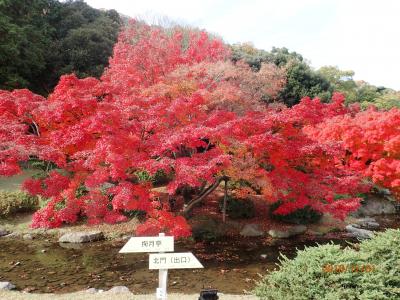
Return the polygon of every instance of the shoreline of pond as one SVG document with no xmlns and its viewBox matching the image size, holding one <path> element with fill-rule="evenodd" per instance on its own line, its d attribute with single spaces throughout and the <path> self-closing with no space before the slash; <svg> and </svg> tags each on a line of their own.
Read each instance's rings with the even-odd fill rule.
<svg viewBox="0 0 400 300">
<path fill-rule="evenodd" d="M 0 291 L 0 299 L 7 300 L 51 300 L 55 299 L 58 300 L 72 300 L 70 299 L 79 300 L 153 300 L 156 294 L 132 294 L 128 293 L 122 294 L 111 294 L 106 292 L 95 294 L 88 294 L 87 292 L 83 292 L 63 294 L 29 294 L 20 292 L 10 291 Z M 255 296 L 251 295 L 238 295 L 218 293 L 220 300 L 254 300 L 259 299 Z M 171 300 L 194 299 L 198 299 L 200 293 L 194 294 L 176 293 L 168 294 L 168 299 Z"/>
</svg>

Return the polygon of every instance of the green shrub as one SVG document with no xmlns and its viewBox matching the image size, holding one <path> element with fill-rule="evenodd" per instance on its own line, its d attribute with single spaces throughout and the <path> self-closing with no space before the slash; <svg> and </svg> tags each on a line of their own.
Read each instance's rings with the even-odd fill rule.
<svg viewBox="0 0 400 300">
<path fill-rule="evenodd" d="M 156 186 L 164 185 L 170 182 L 172 179 L 171 175 L 170 175 L 166 173 L 162 170 L 158 170 L 154 175 L 153 178 L 153 185 Z"/>
<path fill-rule="evenodd" d="M 126 217 L 131 218 L 138 218 L 140 220 L 144 220 L 147 214 L 146 211 L 140 210 L 125 210 L 122 212 Z"/>
<path fill-rule="evenodd" d="M 224 224 L 217 220 L 211 217 L 207 216 L 197 216 L 192 219 L 192 237 L 197 241 L 203 241 L 210 242 L 215 241 L 222 237 L 225 233 Z"/>
<path fill-rule="evenodd" d="M 391 229 L 377 235 L 373 239 L 364 241 L 359 246 L 358 251 L 349 247 L 341 249 L 339 245 L 329 244 L 316 247 L 310 247 L 298 252 L 296 258 L 291 260 L 283 256 L 280 262 L 280 269 L 272 272 L 264 277 L 255 289 L 255 294 L 261 299 L 302 299 L 306 300 L 319 299 L 331 300 L 342 299 L 369 299 L 373 300 L 384 299 L 400 299 L 400 230 Z"/>
<path fill-rule="evenodd" d="M 170 182 L 171 180 L 171 176 L 167 174 L 162 170 L 157 170 L 157 171 L 154 175 L 150 175 L 147 171 L 141 170 L 143 171 L 139 171 L 135 172 L 136 177 L 137 175 L 137 179 L 139 182 L 146 181 L 152 181 L 152 182 L 154 186 L 158 186 L 166 184 Z"/>
<path fill-rule="evenodd" d="M 233 196 L 228 196 L 227 200 L 226 211 L 227 214 L 230 218 L 235 219 L 246 219 L 253 218 L 255 215 L 255 210 L 254 203 L 249 199 L 238 199 L 231 197 Z M 224 197 L 221 197 L 219 201 L 219 208 L 221 212 L 223 209 L 223 205 Z"/>
<path fill-rule="evenodd" d="M 322 214 L 316 211 L 309 206 L 306 206 L 291 213 L 286 215 L 282 215 L 274 214 L 274 212 L 281 204 L 280 200 L 277 202 L 273 203 L 270 208 L 271 216 L 273 218 L 277 220 L 289 223 L 300 224 L 310 224 L 318 222 L 321 218 Z"/>
<path fill-rule="evenodd" d="M 0 194 L 0 217 L 5 217 L 19 212 L 23 212 L 35 210 L 38 206 L 38 198 L 19 191 L 15 192 L 1 191 Z"/>
</svg>

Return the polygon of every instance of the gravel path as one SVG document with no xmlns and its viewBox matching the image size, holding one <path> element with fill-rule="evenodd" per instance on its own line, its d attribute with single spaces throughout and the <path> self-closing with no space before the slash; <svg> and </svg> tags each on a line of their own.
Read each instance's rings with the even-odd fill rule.
<svg viewBox="0 0 400 300">
<path fill-rule="evenodd" d="M 98 294 L 91 294 L 84 292 L 65 294 L 31 294 L 18 292 L 0 291 L 0 299 L 3 300 L 71 300 L 154 300 L 156 295 L 133 295 L 125 293 L 123 294 L 112 294 L 105 292 Z M 231 295 L 219 294 L 219 300 L 257 300 L 256 296 L 246 295 Z M 197 300 L 200 294 L 193 294 L 189 295 L 185 294 L 168 294 L 168 300 Z"/>
</svg>

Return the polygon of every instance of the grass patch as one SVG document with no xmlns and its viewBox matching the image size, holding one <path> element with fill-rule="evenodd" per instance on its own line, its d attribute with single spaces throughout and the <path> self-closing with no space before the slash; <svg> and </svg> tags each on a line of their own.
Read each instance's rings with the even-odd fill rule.
<svg viewBox="0 0 400 300">
<path fill-rule="evenodd" d="M 17 191 L 0 191 L 0 217 L 3 218 L 10 216 L 17 213 L 32 211 L 37 210 L 39 202 L 37 197 L 31 196 L 23 192 Z"/>
</svg>

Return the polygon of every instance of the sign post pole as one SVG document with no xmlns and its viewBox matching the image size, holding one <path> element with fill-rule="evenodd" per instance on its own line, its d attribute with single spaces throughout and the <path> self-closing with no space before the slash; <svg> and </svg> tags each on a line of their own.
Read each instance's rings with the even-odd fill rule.
<svg viewBox="0 0 400 300">
<path fill-rule="evenodd" d="M 163 233 L 160 233 L 158 237 L 131 237 L 118 253 L 143 253 L 145 252 L 154 253 L 149 255 L 149 270 L 159 270 L 159 282 L 158 287 L 156 290 L 156 300 L 167 300 L 167 285 L 168 269 L 186 269 L 203 268 L 203 266 L 191 252 L 175 253 L 165 253 L 174 251 L 174 236 L 167 236 Z"/>
<path fill-rule="evenodd" d="M 159 300 L 167 300 L 167 285 L 168 269 L 159 269 L 159 286 L 156 292 L 156 299 Z M 164 237 L 165 235 L 164 233 L 160 233 L 159 235 L 160 237 Z M 159 252 L 162 253 L 164 252 Z"/>
</svg>

